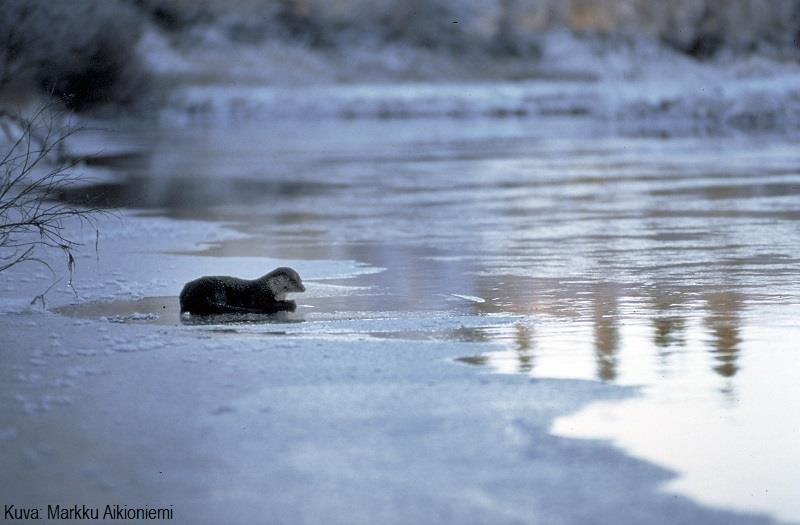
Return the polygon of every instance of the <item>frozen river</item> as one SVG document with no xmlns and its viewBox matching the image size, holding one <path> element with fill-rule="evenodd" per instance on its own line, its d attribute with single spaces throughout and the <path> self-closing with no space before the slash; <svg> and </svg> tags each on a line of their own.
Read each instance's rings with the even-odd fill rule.
<svg viewBox="0 0 800 525">
<path fill-rule="evenodd" d="M 69 479 L 70 469 L 87 482 L 67 491 L 74 501 L 171 504 L 194 524 L 226 516 L 234 522 L 318 522 L 325 516 L 341 523 L 400 522 L 584 523 L 600 516 L 613 523 L 768 522 L 752 513 L 798 523 L 800 478 L 800 389 L 795 372 L 800 324 L 800 157 L 796 143 L 773 135 L 683 137 L 624 135 L 595 124 L 552 118 L 449 118 L 257 123 L 118 131 L 93 163 L 107 178 L 64 197 L 126 207 L 120 221 L 109 218 L 98 264 L 92 253 L 76 283 L 83 300 L 56 315 L 27 312 L 2 315 L 4 359 L 2 438 L 5 442 L 2 485 L 20 477 L 19 502 L 50 504 L 49 484 Z M 176 297 L 184 281 L 209 272 L 254 277 L 284 262 L 292 263 L 310 284 L 295 313 L 269 322 L 234 322 L 209 326 L 180 322 Z M 46 398 L 66 365 L 77 370 L 62 398 Z M 11 295 L 24 295 L 30 287 L 13 274 L 0 281 Z M 27 337 L 38 354 L 25 356 Z M 55 305 L 73 301 L 62 292 Z"/>
</svg>

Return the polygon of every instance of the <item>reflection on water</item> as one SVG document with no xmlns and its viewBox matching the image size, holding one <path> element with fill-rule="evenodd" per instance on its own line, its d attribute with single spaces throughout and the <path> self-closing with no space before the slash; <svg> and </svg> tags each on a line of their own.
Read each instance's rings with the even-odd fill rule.
<svg viewBox="0 0 800 525">
<path fill-rule="evenodd" d="M 518 371 L 521 373 L 528 373 L 532 371 L 535 365 L 533 343 L 533 328 L 527 325 L 521 324 L 515 324 L 516 335 L 515 340 L 516 345 L 515 350 L 518 355 L 519 364 Z"/>
<path fill-rule="evenodd" d="M 574 310 L 567 311 L 538 302 L 535 306 L 527 303 L 528 313 L 539 314 L 530 324 L 517 323 L 510 327 L 482 327 L 473 329 L 473 334 L 465 340 L 476 342 L 493 342 L 503 344 L 508 350 L 491 353 L 491 359 L 463 361 L 472 364 L 496 364 L 499 371 L 527 373 L 533 371 L 536 345 L 534 328 L 537 322 L 550 327 L 553 319 L 543 319 L 544 316 L 572 321 L 568 326 L 573 337 L 580 332 L 583 346 L 590 346 L 593 351 L 595 364 L 594 378 L 610 382 L 617 378 L 621 347 L 625 344 L 621 334 L 620 323 L 647 329 L 647 316 L 649 320 L 651 346 L 645 341 L 636 341 L 644 352 L 649 345 L 655 358 L 653 372 L 662 377 L 673 372 L 673 354 L 687 351 L 687 330 L 693 319 L 704 328 L 703 345 L 713 359 L 712 372 L 723 378 L 734 378 L 739 368 L 738 362 L 742 337 L 742 327 L 748 320 L 744 318 L 745 296 L 739 292 L 727 291 L 706 293 L 695 299 L 686 296 L 691 294 L 665 292 L 660 289 L 645 290 L 657 294 L 650 297 L 638 297 L 633 290 L 605 283 L 594 283 L 587 294 L 581 294 L 571 298 L 576 305 Z M 561 355 L 546 355 L 546 359 L 567 359 L 574 349 L 561 348 Z M 630 303 L 624 312 L 620 310 L 619 302 L 626 299 Z M 555 341 L 544 341 L 558 347 L 563 346 Z M 513 366 L 500 362 L 509 360 L 516 362 Z M 724 390 L 731 388 L 732 382 L 728 382 Z M 557 329 L 563 331 L 565 327 L 558 325 Z M 563 297 L 559 301 L 571 300 Z"/>
<path fill-rule="evenodd" d="M 742 341 L 740 334 L 740 326 L 742 321 L 739 314 L 743 307 L 743 300 L 740 294 L 732 292 L 720 292 L 722 293 L 711 294 L 706 298 L 707 304 L 707 315 L 705 322 L 710 338 L 710 346 L 716 365 L 713 370 L 724 377 L 730 378 L 736 375 L 738 368 L 737 363 L 739 350 L 739 346 Z"/>
<path fill-rule="evenodd" d="M 652 321 L 654 332 L 654 336 L 653 341 L 658 350 L 660 357 L 666 360 L 675 347 L 680 347 L 685 345 L 685 336 L 686 322 L 685 318 L 678 315 L 673 315 L 674 307 L 679 305 L 682 298 L 679 294 L 669 294 L 653 296 L 652 307 L 654 317 Z"/>
<path fill-rule="evenodd" d="M 597 362 L 597 376 L 604 380 L 612 380 L 616 378 L 617 353 L 619 344 L 619 332 L 617 324 L 618 313 L 617 308 L 617 295 L 612 288 L 595 284 L 592 297 L 593 311 L 594 343 Z"/>
<path fill-rule="evenodd" d="M 64 198 L 131 204 L 149 213 L 229 222 L 251 237 L 212 245 L 198 254 L 213 257 L 242 256 L 361 261 L 386 270 L 338 283 L 363 287 L 367 292 L 335 297 L 307 297 L 317 315 L 338 312 L 379 312 L 387 316 L 412 313 L 422 320 L 432 311 L 489 318 L 498 314 L 516 314 L 524 320 L 462 329 L 372 332 L 371 337 L 435 338 L 492 343 L 486 354 L 465 356 L 458 361 L 493 371 L 547 377 L 587 378 L 649 386 L 648 414 L 661 414 L 663 433 L 691 431 L 748 447 L 742 425 L 791 425 L 793 420 L 759 420 L 759 412 L 743 412 L 749 401 L 776 387 L 795 388 L 782 382 L 797 375 L 771 365 L 786 354 L 758 351 L 772 340 L 790 341 L 800 335 L 800 279 L 800 155 L 795 144 L 777 137 L 629 138 L 557 124 L 535 129 L 530 122 L 414 122 L 279 124 L 254 129 L 133 131 L 125 140 L 141 146 L 145 161 L 113 161 L 120 179 Z M 691 423 L 672 422 L 676 402 L 690 404 L 697 412 Z M 739 476 L 752 467 L 744 452 L 731 459 Z M 710 480 L 707 487 L 725 495 L 724 480 Z M 746 422 L 716 427 L 721 417 Z M 785 466 L 775 479 L 782 483 L 791 469 Z M 713 455 L 713 444 L 697 444 Z M 663 447 L 659 453 L 672 457 L 676 454 Z M 788 507 L 773 501 L 771 509 Z"/>
<path fill-rule="evenodd" d="M 90 164 L 114 169 L 118 178 L 62 195 L 69 201 L 134 206 L 144 213 L 227 221 L 251 237 L 209 246 L 203 253 L 210 256 L 260 256 L 312 259 L 354 259 L 387 270 L 346 282 L 370 291 L 339 297 L 309 298 L 316 312 L 401 312 L 444 311 L 481 315 L 513 313 L 531 317 L 531 321 L 503 330 L 428 335 L 503 344 L 516 356 L 515 372 L 532 373 L 564 340 L 574 344 L 552 357 L 580 369 L 589 359 L 594 362 L 592 376 L 605 381 L 618 381 L 626 344 L 622 326 L 649 325 L 652 333 L 641 353 L 653 355 L 659 375 L 675 374 L 679 354 L 689 351 L 687 329 L 694 320 L 703 318 L 705 350 L 713 357 L 711 372 L 734 382 L 746 347 L 741 331 L 748 322 L 760 322 L 759 305 L 798 305 L 800 258 L 799 156 L 793 144 L 774 137 L 683 139 L 623 138 L 556 122 L 543 129 L 532 129 L 524 123 L 472 121 L 459 127 L 445 121 L 292 124 L 237 130 L 145 130 L 122 135 L 123 153 L 91 158 Z M 577 348 L 590 325 L 591 356 L 578 357 Z M 553 322 L 561 336 L 557 342 L 536 326 Z"/>
<path fill-rule="evenodd" d="M 486 365 L 488 361 L 488 357 L 483 355 L 477 355 L 473 356 L 460 357 L 455 360 L 461 362 L 472 365 L 481 366 Z"/>
<path fill-rule="evenodd" d="M 547 352 L 550 342 L 532 328 L 550 320 L 574 334 L 590 323 L 594 377 L 608 381 L 618 380 L 624 342 L 621 326 L 649 322 L 653 332 L 647 346 L 665 375 L 674 372 L 675 354 L 687 351 L 687 325 L 702 317 L 714 373 L 734 380 L 741 363 L 743 325 L 758 318 L 758 304 L 798 304 L 799 236 L 800 157 L 791 143 L 773 137 L 684 139 L 623 138 L 556 122 L 550 127 L 532 130 L 526 123 L 471 121 L 455 127 L 451 122 L 412 122 L 291 124 L 245 129 L 145 130 L 122 135 L 123 153 L 93 158 L 90 164 L 112 168 L 119 177 L 88 188 L 73 188 L 64 199 L 135 206 L 149 213 L 227 221 L 252 237 L 210 246 L 204 254 L 319 259 L 355 259 L 387 270 L 347 282 L 368 288 L 370 293 L 312 299 L 318 311 L 448 311 L 478 315 L 513 313 L 533 318 L 508 333 L 448 334 L 452 339 L 497 341 L 518 355 L 518 371 L 535 370 L 534 352 Z M 574 352 L 566 351 L 559 359 L 572 360 Z"/>
</svg>

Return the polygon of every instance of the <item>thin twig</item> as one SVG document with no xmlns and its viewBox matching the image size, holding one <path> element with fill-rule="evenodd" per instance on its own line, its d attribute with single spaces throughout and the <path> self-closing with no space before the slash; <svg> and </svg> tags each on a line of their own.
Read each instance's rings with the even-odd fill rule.
<svg viewBox="0 0 800 525">
<path fill-rule="evenodd" d="M 73 251 L 82 244 L 68 237 L 65 221 L 74 220 L 92 225 L 96 230 L 95 251 L 98 252 L 99 232 L 96 228 L 96 215 L 105 211 L 95 207 L 79 207 L 56 201 L 64 189 L 78 183 L 78 179 L 71 171 L 82 159 L 65 156 L 65 141 L 78 130 L 74 128 L 58 129 L 53 118 L 45 123 L 44 132 L 39 132 L 39 126 L 49 106 L 44 106 L 28 119 L 0 109 L 0 122 L 9 142 L 8 150 L 0 154 L 0 171 L 3 175 L 0 181 L 0 249 L 10 253 L 0 253 L 0 272 L 25 262 L 36 262 L 48 268 L 55 278 L 55 273 L 50 265 L 37 255 L 39 249 L 61 249 L 66 257 L 69 276 L 68 285 L 77 296 L 74 284 L 74 274 L 76 262 Z M 45 306 L 45 296 L 57 281 L 34 299 L 32 305 L 39 301 Z M 18 138 L 11 136 L 9 123 L 20 130 Z"/>
</svg>

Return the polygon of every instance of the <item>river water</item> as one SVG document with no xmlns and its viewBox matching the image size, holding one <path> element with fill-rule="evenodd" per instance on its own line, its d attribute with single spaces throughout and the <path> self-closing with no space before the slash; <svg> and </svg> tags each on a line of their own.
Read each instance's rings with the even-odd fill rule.
<svg viewBox="0 0 800 525">
<path fill-rule="evenodd" d="M 477 373 L 527 374 L 533 377 L 581 378 L 643 387 L 641 396 L 628 401 L 599 403 L 555 423 L 555 434 L 613 440 L 626 451 L 676 470 L 680 476 L 666 488 L 726 507 L 766 511 L 788 520 L 800 521 L 800 446 L 800 384 L 794 371 L 800 327 L 800 157 L 795 141 L 770 135 L 661 136 L 625 135 L 596 124 L 557 119 L 467 118 L 463 119 L 328 120 L 311 124 L 292 120 L 221 127 L 204 125 L 127 130 L 114 135 L 125 155 L 97 156 L 94 162 L 111 168 L 116 178 L 65 198 L 93 195 L 97 202 L 133 207 L 143 214 L 224 222 L 248 237 L 208 245 L 202 255 L 360 261 L 377 271 L 336 283 L 351 286 L 351 293 L 297 299 L 307 321 L 373 317 L 412 319 L 397 331 L 353 331 L 374 338 L 463 340 L 493 343 L 491 351 L 476 355 L 467 353 L 452 366 L 474 366 Z M 440 331 L 421 322 L 432 315 L 482 317 L 481 325 Z M 117 309 L 147 310 L 146 301 Z"/>
</svg>

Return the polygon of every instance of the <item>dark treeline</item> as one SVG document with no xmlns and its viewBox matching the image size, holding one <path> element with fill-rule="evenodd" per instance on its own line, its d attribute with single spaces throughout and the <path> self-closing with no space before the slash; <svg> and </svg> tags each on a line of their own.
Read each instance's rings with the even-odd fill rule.
<svg viewBox="0 0 800 525">
<path fill-rule="evenodd" d="M 270 39 L 296 43 L 324 53 L 346 53 L 353 45 L 378 49 L 382 46 L 403 45 L 451 55 L 478 54 L 492 57 L 534 62 L 540 57 L 544 32 L 563 29 L 600 41 L 629 42 L 647 38 L 699 60 L 710 60 L 724 50 L 739 53 L 762 53 L 796 61 L 800 31 L 800 0 L 677 0 L 669 3 L 652 0 L 243 0 L 4 0 L 0 12 L 0 90 L 4 95 L 35 90 L 58 97 L 69 109 L 82 110 L 104 103 L 131 104 L 140 99 L 149 79 L 139 47 L 142 35 L 151 30 L 166 36 L 172 45 L 200 45 L 197 35 L 208 29 L 219 32 L 230 44 L 257 45 Z"/>
</svg>

